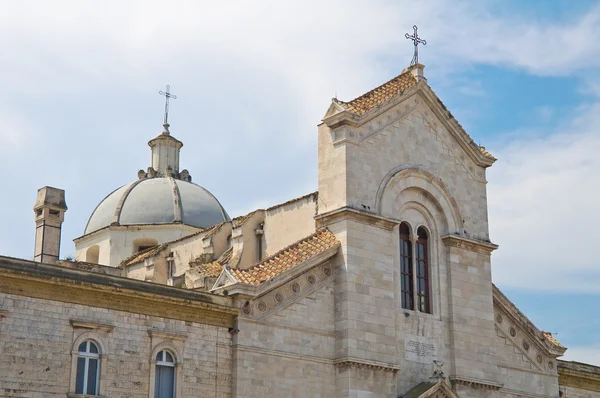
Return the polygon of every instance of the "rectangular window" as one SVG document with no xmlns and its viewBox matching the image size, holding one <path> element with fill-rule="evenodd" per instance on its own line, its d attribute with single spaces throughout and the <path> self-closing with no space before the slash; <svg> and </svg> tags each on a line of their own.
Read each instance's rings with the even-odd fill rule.
<svg viewBox="0 0 600 398">
<path fill-rule="evenodd" d="M 427 252 L 427 240 L 418 240 L 416 246 L 417 286 L 417 297 L 418 303 L 417 303 L 419 311 L 429 313 L 430 311 L 429 296 L 428 275 Z"/>
<path fill-rule="evenodd" d="M 414 309 L 413 300 L 413 288 L 412 255 L 412 246 L 410 240 L 406 237 L 401 236 L 400 243 L 400 256 L 401 278 L 401 302 L 402 308 L 411 310 Z"/>
</svg>

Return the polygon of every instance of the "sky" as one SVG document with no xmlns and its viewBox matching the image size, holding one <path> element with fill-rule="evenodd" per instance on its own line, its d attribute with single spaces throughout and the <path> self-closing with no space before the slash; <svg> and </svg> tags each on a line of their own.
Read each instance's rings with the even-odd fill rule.
<svg viewBox="0 0 600 398">
<path fill-rule="evenodd" d="M 416 24 L 427 45 L 419 50 L 429 84 L 473 138 L 499 159 L 488 171 L 490 237 L 500 248 L 492 255 L 493 281 L 539 328 L 553 333 L 568 349 L 564 359 L 600 365 L 600 263 L 595 248 L 600 217 L 600 48 L 600 1 L 560 0 L 419 1 L 377 0 L 229 1 L 24 1 L 3 3 L 0 19 L 0 88 L 0 177 L 3 183 L 0 199 L 0 254 L 30 259 L 33 254 L 34 221 L 32 208 L 38 188 L 48 185 L 65 189 L 69 208 L 63 228 L 62 257 L 75 255 L 72 239 L 82 235 L 89 215 L 100 200 L 117 187 L 137 179 L 137 171 L 151 165 L 147 141 L 162 132 L 164 97 L 157 95 L 168 83 L 178 99 L 171 102 L 171 134 L 184 142 L 180 167 L 189 169 L 194 181 L 212 191 L 232 217 L 317 190 L 317 128 L 333 97 L 348 101 L 399 74 L 412 58 L 412 44 L 403 37 Z"/>
</svg>

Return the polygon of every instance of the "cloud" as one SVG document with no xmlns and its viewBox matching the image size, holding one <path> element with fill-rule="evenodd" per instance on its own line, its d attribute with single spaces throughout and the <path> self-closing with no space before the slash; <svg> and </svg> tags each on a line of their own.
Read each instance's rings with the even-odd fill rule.
<svg viewBox="0 0 600 398">
<path fill-rule="evenodd" d="M 493 256 L 494 280 L 501 285 L 527 289 L 554 290 L 600 293 L 600 265 L 595 254 L 597 226 L 600 222 L 600 176 L 597 172 L 600 168 L 600 102 L 581 109 L 573 120 L 559 127 L 550 135 L 526 137 L 497 145 L 493 152 L 500 160 L 488 171 L 488 194 L 491 237 L 501 247 Z"/>
</svg>

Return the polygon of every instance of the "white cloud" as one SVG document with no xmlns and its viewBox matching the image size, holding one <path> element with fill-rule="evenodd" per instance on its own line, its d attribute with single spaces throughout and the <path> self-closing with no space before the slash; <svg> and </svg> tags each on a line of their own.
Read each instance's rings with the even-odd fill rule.
<svg viewBox="0 0 600 398">
<path fill-rule="evenodd" d="M 551 135 L 512 140 L 494 150 L 494 154 L 500 159 L 488 172 L 488 193 L 491 235 L 493 240 L 501 246 L 493 258 L 495 281 L 501 285 L 529 289 L 564 290 L 578 292 L 600 292 L 600 265 L 595 251 L 597 227 L 600 223 L 600 156 L 600 104 L 595 104 L 581 110 L 577 117 L 569 123 L 561 126 Z"/>
</svg>

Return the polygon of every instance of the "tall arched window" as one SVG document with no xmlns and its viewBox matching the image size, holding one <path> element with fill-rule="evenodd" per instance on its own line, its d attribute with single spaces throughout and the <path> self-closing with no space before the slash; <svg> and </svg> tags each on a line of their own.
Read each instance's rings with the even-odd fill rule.
<svg viewBox="0 0 600 398">
<path fill-rule="evenodd" d="M 401 279 L 401 304 L 403 309 L 414 309 L 413 298 L 413 271 L 412 248 L 410 237 L 410 229 L 406 223 L 402 223 L 400 226 L 400 257 Z"/>
<path fill-rule="evenodd" d="M 175 379 L 176 365 L 174 357 L 169 351 L 164 350 L 157 353 L 156 360 L 155 387 L 154 398 L 175 398 Z"/>
<path fill-rule="evenodd" d="M 422 226 L 417 230 L 418 238 L 416 244 L 416 272 L 417 294 L 417 302 L 418 310 L 426 313 L 430 313 L 429 277 L 428 250 L 428 235 L 426 230 Z"/>
<path fill-rule="evenodd" d="M 77 356 L 76 385 L 75 394 L 98 395 L 99 381 L 99 365 L 100 353 L 97 344 L 89 339 L 79 344 Z"/>
</svg>

